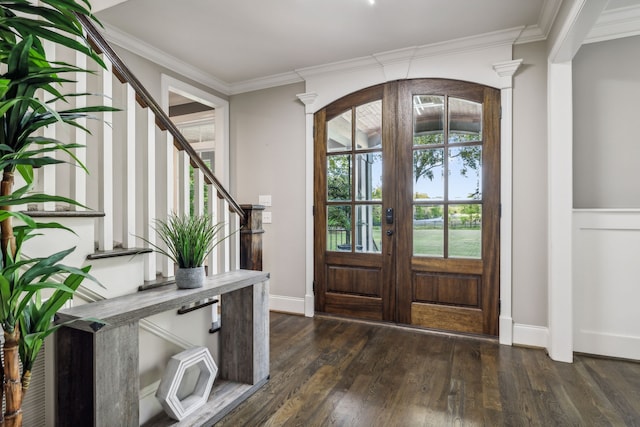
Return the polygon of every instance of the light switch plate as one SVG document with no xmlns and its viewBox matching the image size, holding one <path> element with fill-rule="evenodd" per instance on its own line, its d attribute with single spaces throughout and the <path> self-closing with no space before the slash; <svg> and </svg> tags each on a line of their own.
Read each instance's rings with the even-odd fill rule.
<svg viewBox="0 0 640 427">
<path fill-rule="evenodd" d="M 263 219 L 263 223 L 267 224 L 271 224 L 272 222 L 272 212 L 263 211 L 263 216 L 262 214 Z"/>
<path fill-rule="evenodd" d="M 272 206 L 272 200 L 271 195 L 259 195 L 259 199 L 258 204 L 268 207 Z"/>
</svg>

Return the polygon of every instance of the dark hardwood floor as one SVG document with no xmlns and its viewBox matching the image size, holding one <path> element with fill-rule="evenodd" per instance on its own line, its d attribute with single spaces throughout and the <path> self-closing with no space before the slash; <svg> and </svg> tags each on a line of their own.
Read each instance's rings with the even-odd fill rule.
<svg viewBox="0 0 640 427">
<path fill-rule="evenodd" d="M 640 363 L 596 358 L 576 354 L 573 365 L 551 361 L 543 350 L 503 346 L 488 340 L 440 335 L 405 329 L 330 318 L 307 318 L 271 312 L 271 379 L 263 388 L 219 422 L 217 426 L 328 426 L 607 426 L 640 426 Z"/>
</svg>

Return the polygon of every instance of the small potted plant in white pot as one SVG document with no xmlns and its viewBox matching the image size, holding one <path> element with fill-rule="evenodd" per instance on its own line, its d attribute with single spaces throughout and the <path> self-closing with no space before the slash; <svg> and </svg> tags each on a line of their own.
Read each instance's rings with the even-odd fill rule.
<svg viewBox="0 0 640 427">
<path fill-rule="evenodd" d="M 178 288 L 188 289 L 202 287 L 205 274 L 204 262 L 213 249 L 227 237 L 218 238 L 218 234 L 224 230 L 224 223 L 215 223 L 212 217 L 208 215 L 196 216 L 180 216 L 172 213 L 166 220 L 156 220 L 155 230 L 162 241 L 166 245 L 166 249 L 143 239 L 159 253 L 165 255 L 175 263 L 177 267 L 175 274 L 176 284 Z"/>
</svg>

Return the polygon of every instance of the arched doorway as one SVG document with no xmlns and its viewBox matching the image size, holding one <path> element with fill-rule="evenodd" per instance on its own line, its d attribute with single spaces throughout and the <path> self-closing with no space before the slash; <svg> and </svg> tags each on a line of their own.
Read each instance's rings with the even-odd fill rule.
<svg viewBox="0 0 640 427">
<path fill-rule="evenodd" d="M 474 83 L 441 79 L 417 79 L 387 83 L 362 90 L 339 99 L 315 113 L 314 229 L 316 311 L 439 329 L 493 335 L 498 335 L 500 178 L 500 91 Z"/>
</svg>

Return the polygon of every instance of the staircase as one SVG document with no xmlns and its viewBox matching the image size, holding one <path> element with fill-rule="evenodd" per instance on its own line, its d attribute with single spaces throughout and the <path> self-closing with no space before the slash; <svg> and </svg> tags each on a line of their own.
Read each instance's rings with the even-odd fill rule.
<svg viewBox="0 0 640 427">
<path fill-rule="evenodd" d="M 45 136 L 74 141 L 88 147 L 72 153 L 88 167 L 89 173 L 71 163 L 36 171 L 39 191 L 73 198 L 89 208 L 48 204 L 22 206 L 33 216 L 50 217 L 74 230 L 76 235 L 58 230 L 49 231 L 47 245 L 25 245 L 24 254 L 33 257 L 76 246 L 76 250 L 64 263 L 77 266 L 93 265 L 91 273 L 103 284 L 84 283 L 72 302 L 78 305 L 172 284 L 174 267 L 169 260 L 151 251 L 139 236 L 156 243 L 154 221 L 173 212 L 181 214 L 208 214 L 225 223 L 224 235 L 235 233 L 214 249 L 207 261 L 208 274 L 212 275 L 240 268 L 261 269 L 261 256 L 256 258 L 247 252 L 242 267 L 240 258 L 241 241 L 257 235 L 250 227 L 261 229 L 260 211 L 236 202 L 198 154 L 159 105 L 89 21 L 81 18 L 88 37 L 107 65 L 107 69 L 98 71 L 95 75 L 77 74 L 74 92 L 103 94 L 105 97 L 79 97 L 74 101 L 77 107 L 93 102 L 120 108 L 121 112 L 103 114 L 102 119 L 78 124 L 90 128 L 91 134 L 59 127 L 47 128 Z M 219 308 L 217 302 L 204 301 L 201 308 L 184 307 L 183 314 L 168 312 L 149 317 L 140 321 L 140 424 L 162 411 L 154 396 L 167 360 L 175 353 L 194 346 L 207 346 L 218 361 L 218 340 L 216 332 Z M 42 386 L 29 391 L 24 409 L 26 426 L 29 419 L 41 420 L 44 412 L 47 426 L 54 426 L 55 394 L 52 382 L 55 363 L 51 350 L 38 360 L 47 372 Z M 50 60 L 75 61 L 81 67 L 87 67 L 84 55 L 69 59 L 70 53 L 52 45 L 48 47 Z"/>
</svg>

